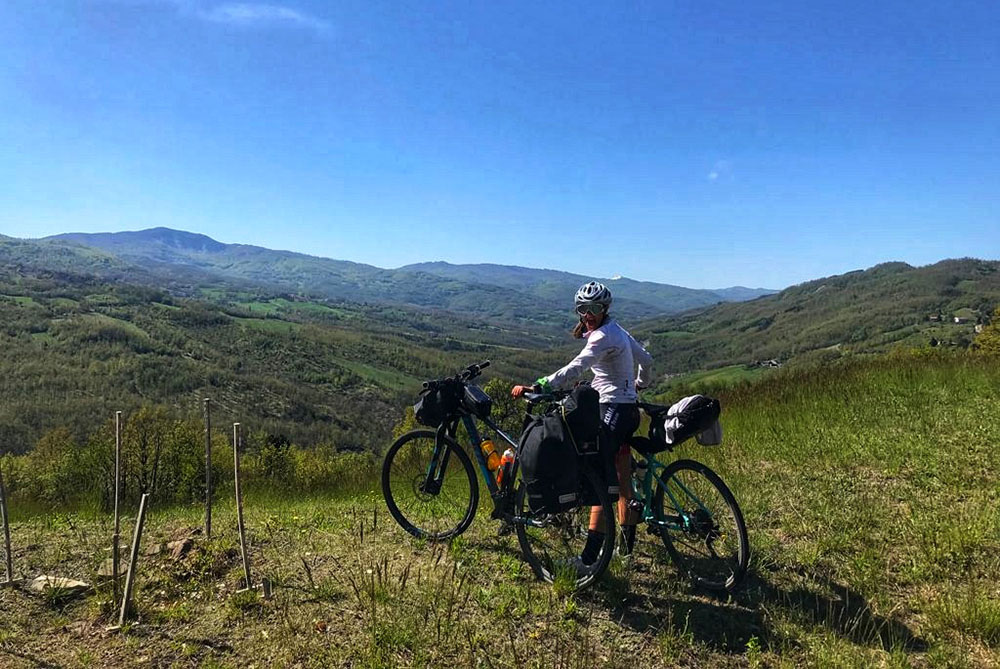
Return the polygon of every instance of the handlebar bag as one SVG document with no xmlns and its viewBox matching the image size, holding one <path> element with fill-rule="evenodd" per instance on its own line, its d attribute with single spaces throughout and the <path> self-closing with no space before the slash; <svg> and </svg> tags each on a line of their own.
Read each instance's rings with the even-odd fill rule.
<svg viewBox="0 0 1000 669">
<path fill-rule="evenodd" d="M 578 506 L 580 479 L 578 467 L 578 457 L 561 416 L 556 414 L 535 417 L 529 422 L 520 439 L 518 459 L 530 509 L 536 513 L 557 513 Z"/>
<path fill-rule="evenodd" d="M 437 427 L 458 408 L 460 400 L 452 384 L 442 384 L 434 388 L 422 390 L 420 398 L 413 408 L 415 417 L 419 424 L 430 427 Z"/>
</svg>

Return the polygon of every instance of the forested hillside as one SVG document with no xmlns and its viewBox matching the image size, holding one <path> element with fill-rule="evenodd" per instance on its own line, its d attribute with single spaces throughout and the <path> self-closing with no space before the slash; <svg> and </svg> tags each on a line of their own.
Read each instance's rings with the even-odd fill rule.
<svg viewBox="0 0 1000 669">
<path fill-rule="evenodd" d="M 775 359 L 781 362 L 831 359 L 857 353 L 883 352 L 899 346 L 965 348 L 973 341 L 975 324 L 987 322 L 1000 300 L 1000 262 L 970 259 L 944 261 L 924 267 L 913 267 L 903 263 L 887 263 L 865 270 L 819 279 L 788 288 L 777 294 L 742 303 L 729 303 L 672 317 L 651 320 L 634 329 L 637 337 L 647 340 L 661 370 L 679 372 Z"/>
<path fill-rule="evenodd" d="M 153 288 L 66 273 L 7 267 L 0 272 L 0 448 L 17 453 L 30 448 L 44 431 L 66 424 L 82 437 L 118 409 L 131 410 L 143 404 L 163 404 L 184 415 L 197 414 L 203 396 L 214 399 L 220 420 L 241 421 L 249 428 L 287 436 L 301 444 L 326 443 L 349 449 L 381 447 L 404 405 L 413 401 L 421 380 L 454 372 L 469 363 L 492 357 L 498 371 L 515 378 L 532 378 L 566 356 L 553 350 L 553 342 L 533 334 L 491 327 L 446 314 L 393 307 L 311 302 L 288 296 L 231 292 L 218 296 L 221 304 L 183 298 Z"/>
</svg>

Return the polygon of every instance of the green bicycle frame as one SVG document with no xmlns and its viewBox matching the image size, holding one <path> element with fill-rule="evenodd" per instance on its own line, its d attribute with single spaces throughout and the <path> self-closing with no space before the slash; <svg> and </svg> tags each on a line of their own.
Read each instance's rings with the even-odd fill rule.
<svg viewBox="0 0 1000 669">
<path fill-rule="evenodd" d="M 646 473 L 640 491 L 634 476 L 632 480 L 633 494 L 643 501 L 643 521 L 661 527 L 672 530 L 687 530 L 690 525 L 690 516 L 685 512 L 682 504 L 680 504 L 665 481 L 658 474 L 668 467 L 651 455 L 645 456 L 647 463 Z M 680 515 L 668 515 L 662 521 L 656 518 L 652 505 L 653 501 L 653 485 L 654 481 L 659 483 L 669 498 L 673 508 L 677 510 Z M 677 478 L 671 477 L 673 482 L 708 515 L 712 515 L 709 510 L 694 493 Z"/>
</svg>

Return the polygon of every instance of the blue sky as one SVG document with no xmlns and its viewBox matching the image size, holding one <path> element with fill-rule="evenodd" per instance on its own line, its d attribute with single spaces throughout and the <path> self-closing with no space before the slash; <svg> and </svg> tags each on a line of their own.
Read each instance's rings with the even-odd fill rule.
<svg viewBox="0 0 1000 669">
<path fill-rule="evenodd" d="M 514 264 L 704 287 L 737 285 L 778 287 L 896 259 L 920 265 L 958 256 L 1000 257 L 1000 4 L 991 2 L 477 2 L 229 2 L 222 0 L 5 0 L 0 6 L 0 234 L 31 238 L 69 231 L 112 231 L 164 226 L 205 233 L 221 241 L 254 244 L 391 267 L 428 260 Z"/>
</svg>

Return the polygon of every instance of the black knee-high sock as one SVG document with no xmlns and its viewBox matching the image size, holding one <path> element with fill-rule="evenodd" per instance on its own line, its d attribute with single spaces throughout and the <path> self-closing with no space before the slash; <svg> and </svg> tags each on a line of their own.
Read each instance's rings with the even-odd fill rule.
<svg viewBox="0 0 1000 669">
<path fill-rule="evenodd" d="M 581 560 L 586 565 L 593 564 L 597 558 L 605 538 L 605 533 L 592 530 L 588 530 L 587 542 L 581 554 Z"/>
</svg>

